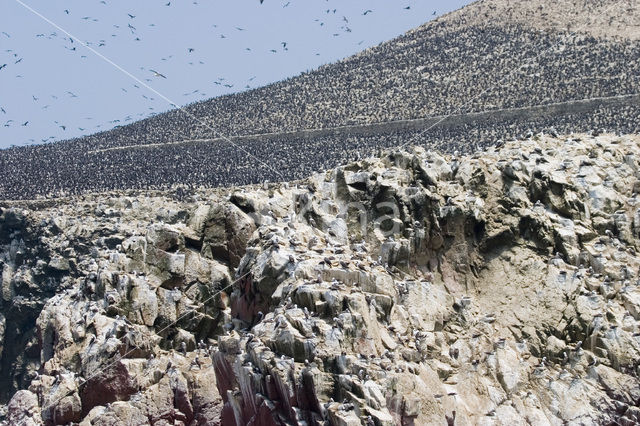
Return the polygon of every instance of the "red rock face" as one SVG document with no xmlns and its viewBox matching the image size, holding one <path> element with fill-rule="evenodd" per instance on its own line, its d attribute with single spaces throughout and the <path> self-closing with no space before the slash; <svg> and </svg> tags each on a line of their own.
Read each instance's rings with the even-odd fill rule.
<svg viewBox="0 0 640 426">
<path fill-rule="evenodd" d="M 82 389 L 80 394 L 82 402 L 83 412 L 85 416 L 94 406 L 103 405 L 127 398 L 137 391 L 131 378 L 127 370 L 121 363 L 117 362 L 112 367 L 89 380 Z"/>
<path fill-rule="evenodd" d="M 247 322 L 251 321 L 253 317 L 259 310 L 256 306 L 256 295 L 253 288 L 254 284 L 251 274 L 237 282 L 237 286 L 232 296 L 232 300 L 231 304 L 232 314 Z"/>
</svg>

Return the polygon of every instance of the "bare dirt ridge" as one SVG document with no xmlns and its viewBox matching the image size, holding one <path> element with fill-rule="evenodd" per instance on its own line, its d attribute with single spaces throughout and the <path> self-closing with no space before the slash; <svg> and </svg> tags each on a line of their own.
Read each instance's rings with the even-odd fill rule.
<svg viewBox="0 0 640 426">
<path fill-rule="evenodd" d="M 461 25 L 487 26 L 496 25 L 520 25 L 527 28 L 545 31 L 564 31 L 582 33 L 586 33 L 598 38 L 640 40 L 640 2 L 636 0 L 560 0 L 556 1 L 536 0 L 480 0 L 444 16 L 440 20 Z"/>
</svg>

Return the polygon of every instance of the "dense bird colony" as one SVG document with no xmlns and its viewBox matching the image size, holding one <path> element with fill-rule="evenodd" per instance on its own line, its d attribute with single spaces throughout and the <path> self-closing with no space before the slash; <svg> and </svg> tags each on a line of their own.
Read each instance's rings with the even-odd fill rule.
<svg viewBox="0 0 640 426">
<path fill-rule="evenodd" d="M 285 181 L 302 178 L 317 170 L 324 170 L 357 158 L 377 154 L 379 150 L 406 144 L 419 145 L 447 152 L 469 152 L 516 137 L 526 137 L 537 131 L 567 133 L 589 129 L 595 132 L 614 129 L 622 133 L 640 133 L 640 107 L 632 105 L 619 108 L 601 108 L 590 114 L 553 115 L 529 120 L 509 120 L 462 125 L 446 128 L 437 126 L 425 132 L 420 130 L 400 131 L 370 135 L 339 135 L 306 139 L 277 138 L 264 141 L 233 143 L 222 141 L 167 144 L 151 148 L 116 149 L 103 152 L 88 153 L 78 144 L 73 158 L 58 164 L 60 158 L 69 156 L 66 143 L 20 148 L 1 152 L 0 169 L 5 175 L 0 182 L 0 191 L 7 199 L 36 198 L 43 195 L 55 196 L 85 192 L 132 189 L 160 189 L 178 185 L 187 187 L 243 185 L 268 181 Z"/>
</svg>

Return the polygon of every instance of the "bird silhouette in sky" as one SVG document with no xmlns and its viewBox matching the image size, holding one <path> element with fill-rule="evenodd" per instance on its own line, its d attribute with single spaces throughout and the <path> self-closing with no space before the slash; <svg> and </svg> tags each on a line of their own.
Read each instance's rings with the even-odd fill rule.
<svg viewBox="0 0 640 426">
<path fill-rule="evenodd" d="M 159 77 L 165 78 L 166 79 L 167 77 L 160 73 L 154 70 L 150 69 L 149 71 L 155 74 L 154 75 L 154 76 Z"/>
</svg>

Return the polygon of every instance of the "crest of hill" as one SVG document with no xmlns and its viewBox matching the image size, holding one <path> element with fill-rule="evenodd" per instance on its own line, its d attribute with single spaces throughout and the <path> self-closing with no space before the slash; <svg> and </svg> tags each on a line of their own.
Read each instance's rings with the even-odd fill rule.
<svg viewBox="0 0 640 426">
<path fill-rule="evenodd" d="M 527 28 L 550 31 L 563 31 L 587 33 L 597 38 L 640 40 L 640 2 L 636 0 L 559 0 L 555 1 L 537 0 L 483 0 L 475 2 L 468 6 L 448 14 L 444 19 L 457 25 L 481 26 L 492 25 L 520 25 Z"/>
</svg>

